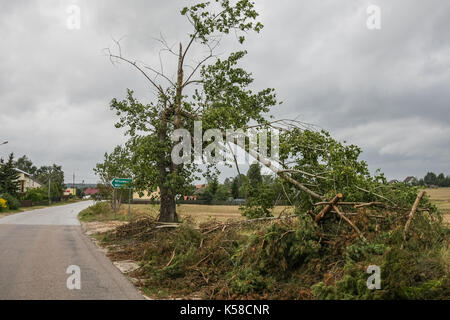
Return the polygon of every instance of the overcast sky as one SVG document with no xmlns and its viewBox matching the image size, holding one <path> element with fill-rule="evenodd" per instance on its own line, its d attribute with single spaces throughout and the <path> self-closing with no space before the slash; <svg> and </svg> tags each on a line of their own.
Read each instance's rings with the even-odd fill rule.
<svg viewBox="0 0 450 320">
<path fill-rule="evenodd" d="M 246 47 L 249 53 L 244 62 L 246 68 L 254 74 L 257 88 L 274 87 L 284 104 L 273 110 L 274 116 L 298 118 L 328 130 L 338 139 L 359 145 L 372 171 L 380 167 L 390 178 L 403 178 L 408 175 L 423 176 L 428 170 L 450 173 L 450 0 L 339 0 L 276 0 L 256 0 L 256 6 L 265 27 L 260 35 L 250 35 Z M 103 48 L 114 46 L 112 39 L 122 38 L 124 55 L 158 65 L 159 44 L 153 39 L 162 33 L 169 43 L 186 42 L 187 23 L 178 13 L 187 1 L 119 0 L 77 0 L 14 1 L 0 0 L 0 142 L 8 140 L 9 144 L 0 146 L 0 156 L 5 157 L 12 151 L 17 157 L 26 154 L 37 165 L 56 163 L 62 165 L 68 182 L 75 172 L 77 182 L 96 183 L 92 168 L 101 161 L 104 153 L 126 140 L 122 132 L 114 127 L 115 115 L 108 107 L 113 97 L 123 98 L 127 88 L 132 88 L 143 101 L 153 99 L 154 95 L 140 75 L 126 65 L 113 66 L 104 54 Z M 369 30 L 366 25 L 367 16 L 366 9 L 371 4 L 381 7 L 381 30 Z M 81 8 L 81 30 L 70 30 L 67 26 L 68 14 L 66 10 L 73 3 Z M 230 48 L 225 45 L 219 51 L 227 54 Z"/>
</svg>

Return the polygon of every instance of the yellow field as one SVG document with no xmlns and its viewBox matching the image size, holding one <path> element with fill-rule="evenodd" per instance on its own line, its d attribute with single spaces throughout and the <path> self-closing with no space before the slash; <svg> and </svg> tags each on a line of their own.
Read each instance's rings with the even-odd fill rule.
<svg viewBox="0 0 450 320">
<path fill-rule="evenodd" d="M 185 204 L 177 206 L 177 212 L 181 218 L 192 217 L 196 223 L 200 223 L 215 219 L 219 221 L 225 221 L 231 219 L 244 219 L 242 216 L 238 206 L 204 205 Z M 439 209 L 443 212 L 445 220 L 450 224 L 450 188 L 437 188 L 435 189 L 426 189 L 427 194 L 429 195 L 433 203 L 437 205 Z M 142 216 L 151 216 L 156 217 L 159 210 L 159 205 L 131 205 L 131 212 L 133 217 Z M 272 214 L 277 217 L 284 209 L 284 213 L 293 214 L 293 207 L 276 206 Z M 121 207 L 119 214 L 121 216 L 127 215 L 128 209 L 128 205 L 124 204 Z"/>
<path fill-rule="evenodd" d="M 444 220 L 448 223 L 450 223 L 450 188 L 432 188 L 434 189 L 429 188 L 431 189 L 426 189 L 426 193 L 430 196 L 431 201 L 435 204 L 444 215 Z"/>
<path fill-rule="evenodd" d="M 215 219 L 219 221 L 225 221 L 231 219 L 239 220 L 240 219 L 245 219 L 242 216 L 238 206 L 218 205 L 204 205 L 185 204 L 177 206 L 177 212 L 181 218 L 191 217 L 198 223 L 200 223 Z M 159 210 L 159 205 L 131 205 L 131 214 L 133 217 L 144 216 L 151 216 L 156 217 Z M 282 212 L 285 214 L 293 214 L 293 207 L 278 206 L 274 208 L 273 215 L 276 216 Z M 120 209 L 119 215 L 126 215 L 128 211 L 128 205 L 123 204 Z"/>
<path fill-rule="evenodd" d="M 193 218 L 198 222 L 204 222 L 209 220 L 214 219 L 221 221 L 225 221 L 231 219 L 244 219 L 238 206 L 232 206 L 210 205 L 186 205 L 180 205 L 177 210 L 181 217 L 189 216 Z M 293 214 L 293 208 L 289 207 L 282 206 L 278 206 L 274 208 L 273 215 L 276 216 L 280 214 L 284 209 L 284 213 Z"/>
</svg>

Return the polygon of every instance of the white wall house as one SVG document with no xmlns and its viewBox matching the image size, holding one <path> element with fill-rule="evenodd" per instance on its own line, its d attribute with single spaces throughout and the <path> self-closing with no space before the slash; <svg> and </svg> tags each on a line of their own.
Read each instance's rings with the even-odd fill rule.
<svg viewBox="0 0 450 320">
<path fill-rule="evenodd" d="M 19 192 L 22 193 L 28 192 L 26 191 L 30 189 L 40 188 L 42 185 L 38 182 L 32 178 L 31 174 L 25 172 L 19 169 L 14 170 L 18 171 L 20 175 L 18 180 L 20 183 L 19 188 Z"/>
</svg>

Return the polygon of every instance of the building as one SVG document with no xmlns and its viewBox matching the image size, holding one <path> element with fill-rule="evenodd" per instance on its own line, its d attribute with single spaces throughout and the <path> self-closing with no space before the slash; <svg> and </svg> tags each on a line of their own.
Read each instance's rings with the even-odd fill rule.
<svg viewBox="0 0 450 320">
<path fill-rule="evenodd" d="M 32 175 L 28 173 L 16 168 L 15 170 L 19 173 L 19 177 L 18 181 L 20 182 L 19 188 L 19 192 L 21 193 L 25 193 L 30 189 L 34 189 L 39 188 L 43 185 L 33 179 Z"/>
<path fill-rule="evenodd" d="M 97 188 L 87 188 L 84 192 L 84 193 L 86 196 L 90 195 L 94 195 L 100 192 L 99 191 Z"/>
<path fill-rule="evenodd" d="M 63 195 L 66 196 L 67 196 L 71 195 L 76 196 L 76 190 L 78 189 L 74 188 L 66 188 L 64 191 Z"/>
<path fill-rule="evenodd" d="M 156 201 L 160 200 L 160 193 L 159 186 L 156 191 L 152 192 L 149 192 L 145 191 L 141 197 L 138 192 L 134 192 L 133 195 L 133 199 L 140 200 L 152 200 Z"/>
<path fill-rule="evenodd" d="M 404 183 L 411 186 L 419 184 L 418 183 L 418 181 L 416 177 L 412 176 L 407 176 L 409 177 L 405 178 Z"/>
</svg>

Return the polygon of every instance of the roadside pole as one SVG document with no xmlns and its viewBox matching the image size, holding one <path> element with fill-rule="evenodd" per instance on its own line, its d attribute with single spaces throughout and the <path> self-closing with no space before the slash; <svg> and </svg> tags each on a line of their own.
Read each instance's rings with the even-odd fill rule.
<svg viewBox="0 0 450 320">
<path fill-rule="evenodd" d="M 114 197 L 113 195 L 114 201 L 114 218 L 117 219 L 117 190 L 115 187 L 114 192 Z"/>
<path fill-rule="evenodd" d="M 128 210 L 128 216 L 130 220 L 131 216 L 131 199 L 132 193 L 132 189 L 130 186 L 129 191 L 129 196 L 128 203 L 129 201 L 128 205 L 129 203 Z"/>
<path fill-rule="evenodd" d="M 114 189 L 114 215 L 116 220 L 117 218 L 117 203 L 116 205 L 117 199 L 117 189 L 121 189 L 123 186 L 130 185 L 130 191 L 128 192 L 131 192 L 131 185 L 134 179 L 130 178 L 119 178 L 115 177 L 111 182 L 111 184 Z M 131 204 L 130 200 L 131 196 L 129 196 L 129 208 L 128 213 L 130 216 L 131 212 Z"/>
<path fill-rule="evenodd" d="M 51 182 L 51 176 L 49 176 L 48 191 L 49 205 L 51 205 L 51 188 L 50 190 Z"/>
</svg>

